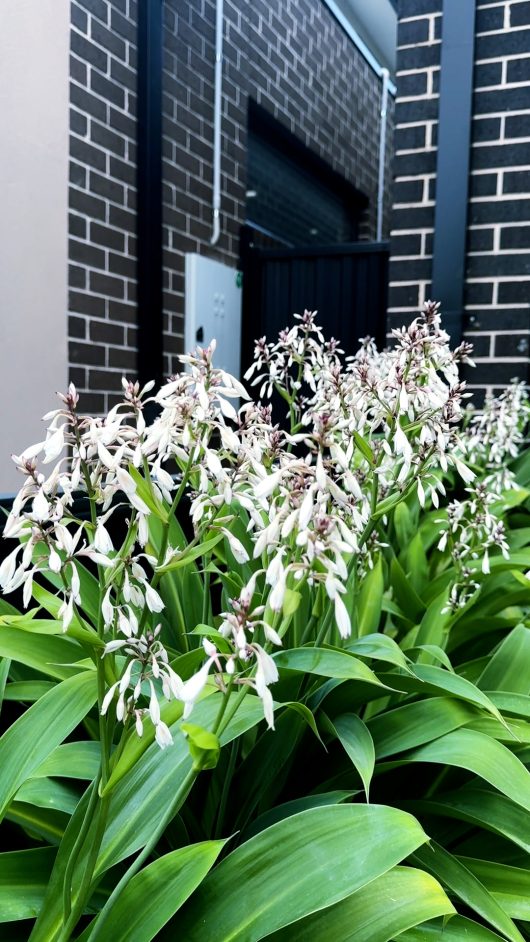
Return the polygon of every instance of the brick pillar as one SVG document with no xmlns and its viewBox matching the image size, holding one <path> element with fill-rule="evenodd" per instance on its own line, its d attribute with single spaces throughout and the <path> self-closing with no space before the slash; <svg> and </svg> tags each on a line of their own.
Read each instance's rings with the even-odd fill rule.
<svg viewBox="0 0 530 942">
<path fill-rule="evenodd" d="M 530 316 L 530 93 L 530 3 L 525 0 L 477 0 L 473 110 L 467 232 L 464 334 L 474 343 L 477 368 L 468 372 L 466 377 L 479 402 L 485 389 L 499 389 L 515 376 L 526 380 L 529 368 Z M 403 0 L 399 3 L 395 173 L 391 235 L 389 328 L 400 324 L 431 295 L 432 239 L 436 190 L 437 125 L 441 43 L 443 39 L 443 0 Z"/>
</svg>

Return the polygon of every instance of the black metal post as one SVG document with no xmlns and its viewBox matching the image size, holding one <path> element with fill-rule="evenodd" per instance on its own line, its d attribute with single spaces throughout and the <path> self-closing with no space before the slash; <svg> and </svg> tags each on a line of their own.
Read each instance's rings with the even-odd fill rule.
<svg viewBox="0 0 530 942">
<path fill-rule="evenodd" d="M 162 6 L 163 0 L 142 0 L 138 5 L 138 149 L 137 184 L 138 261 L 137 266 L 138 296 L 138 377 L 142 383 L 152 378 L 161 383 L 163 376 L 163 311 L 162 288 Z"/>
<path fill-rule="evenodd" d="M 443 5 L 438 144 L 436 174 L 436 198 L 432 271 L 432 298 L 442 301 L 443 321 L 454 342 L 459 342 L 462 332 L 465 273 L 466 239 L 473 81 L 475 10 L 475 0 L 444 0 Z"/>
</svg>

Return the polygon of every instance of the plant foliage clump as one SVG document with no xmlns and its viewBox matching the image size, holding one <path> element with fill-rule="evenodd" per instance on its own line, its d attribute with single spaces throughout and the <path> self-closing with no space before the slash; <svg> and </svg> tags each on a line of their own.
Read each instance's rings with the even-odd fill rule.
<svg viewBox="0 0 530 942">
<path fill-rule="evenodd" d="M 21 593 L 23 612 L 0 601 L 0 692 L 11 721 L 0 740 L 2 830 L 16 849 L 0 854 L 0 918 L 16 937 L 38 942 L 171 939 L 311 942 L 529 939 L 530 762 L 530 516 L 530 456 L 523 448 L 530 401 L 519 383 L 470 414 L 459 365 L 471 362 L 468 343 L 452 350 L 436 304 L 428 301 L 419 317 L 393 335 L 393 348 L 379 352 L 369 338 L 347 359 L 334 339 L 325 340 L 313 314 L 307 311 L 273 343 L 260 338 L 247 378 L 259 395 L 255 402 L 240 382 L 215 366 L 215 343 L 182 357 L 184 370 L 158 389 L 123 380 L 123 400 L 102 418 L 83 415 L 73 385 L 47 417 L 46 438 L 14 458 L 25 479 L 5 524 L 4 536 L 17 541 L 0 566 L 2 590 Z"/>
</svg>

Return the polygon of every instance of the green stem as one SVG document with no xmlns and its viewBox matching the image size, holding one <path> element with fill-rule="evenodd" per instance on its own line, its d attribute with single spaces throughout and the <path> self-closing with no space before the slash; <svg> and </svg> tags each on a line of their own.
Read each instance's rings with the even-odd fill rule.
<svg viewBox="0 0 530 942">
<path fill-rule="evenodd" d="M 56 942 L 68 942 L 90 896 L 93 876 L 101 844 L 105 830 L 110 796 L 104 796 L 100 801 L 95 833 L 90 848 L 87 861 L 76 900 Z"/>
<path fill-rule="evenodd" d="M 234 739 L 232 743 L 231 748 L 228 766 L 224 777 L 222 790 L 213 838 L 215 839 L 219 838 L 224 821 L 226 806 L 234 772 L 238 751 L 238 740 Z"/>
<path fill-rule="evenodd" d="M 98 798 L 98 791 L 100 779 L 100 773 L 99 773 L 90 786 L 91 790 L 89 800 L 81 826 L 75 841 L 69 858 L 66 864 L 63 889 L 63 922 L 66 924 L 70 916 L 72 907 L 71 901 L 73 876 L 76 862 L 93 820 L 94 813 Z"/>
</svg>

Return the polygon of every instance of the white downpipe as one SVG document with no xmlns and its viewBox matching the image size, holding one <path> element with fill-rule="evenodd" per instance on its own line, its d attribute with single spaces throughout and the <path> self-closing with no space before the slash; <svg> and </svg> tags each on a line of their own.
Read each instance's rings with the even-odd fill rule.
<svg viewBox="0 0 530 942">
<path fill-rule="evenodd" d="M 377 200 L 377 210 L 376 241 L 382 241 L 383 214 L 385 175 L 386 141 L 387 121 L 387 110 L 389 86 L 389 71 L 384 67 L 381 74 L 382 80 L 382 96 L 380 118 L 379 159 L 378 187 Z"/>
<path fill-rule="evenodd" d="M 213 173 L 213 229 L 210 244 L 215 246 L 220 236 L 221 228 L 220 219 L 221 197 L 221 136 L 222 82 L 223 34 L 223 0 L 216 0 L 216 35 L 215 58 L 214 107 Z"/>
<path fill-rule="evenodd" d="M 384 68 L 377 59 L 361 38 L 351 23 L 334 0 L 322 0 L 332 13 L 356 47 L 360 52 L 373 70 L 379 77 L 383 77 Z M 392 95 L 396 95 L 396 85 L 387 78 L 389 90 Z M 370 1 L 366 0 L 367 4 Z"/>
</svg>

